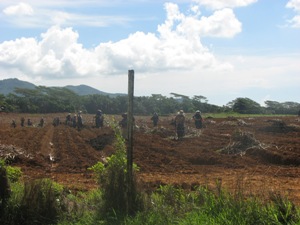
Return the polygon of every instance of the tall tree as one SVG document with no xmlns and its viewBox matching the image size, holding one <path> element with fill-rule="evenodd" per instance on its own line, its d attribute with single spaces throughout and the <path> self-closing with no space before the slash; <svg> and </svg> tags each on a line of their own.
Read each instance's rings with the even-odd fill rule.
<svg viewBox="0 0 300 225">
<path fill-rule="evenodd" d="M 234 103 L 232 107 L 233 111 L 236 112 L 243 114 L 256 114 L 263 113 L 263 108 L 256 102 L 248 98 L 236 98 L 238 99 L 234 100 Z"/>
</svg>

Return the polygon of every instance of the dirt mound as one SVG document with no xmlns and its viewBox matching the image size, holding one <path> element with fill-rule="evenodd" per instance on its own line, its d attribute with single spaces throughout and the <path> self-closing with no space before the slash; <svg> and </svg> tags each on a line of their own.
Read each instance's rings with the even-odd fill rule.
<svg viewBox="0 0 300 225">
<path fill-rule="evenodd" d="M 283 155 L 271 149 L 264 149 L 252 148 L 247 151 L 247 155 L 248 155 L 255 158 L 261 162 L 262 163 L 267 163 L 280 165 L 287 166 L 300 166 L 300 155 L 295 155 L 297 154 L 291 155 Z"/>
<path fill-rule="evenodd" d="M 232 138 L 231 143 L 230 143 L 224 148 L 219 151 L 220 153 L 227 154 L 238 154 L 242 155 L 246 154 L 246 152 L 247 150 L 255 148 L 256 149 L 265 149 L 265 148 L 261 142 L 256 139 L 255 138 L 253 134 L 249 132 L 237 131 L 232 135 Z"/>
<path fill-rule="evenodd" d="M 104 149 L 107 145 L 112 145 L 114 140 L 114 135 L 112 131 L 109 133 L 105 133 L 89 140 L 87 140 L 87 143 L 93 147 L 95 149 L 100 151 Z"/>
<path fill-rule="evenodd" d="M 28 154 L 21 148 L 17 147 L 13 145 L 8 145 L 0 144 L 0 158 L 4 159 L 7 162 L 11 163 L 15 162 L 19 162 L 23 161 L 27 159 L 32 159 L 33 157 L 32 155 Z"/>
<path fill-rule="evenodd" d="M 266 121 L 272 125 L 267 126 L 263 128 L 262 129 L 267 132 L 288 133 L 286 132 L 300 131 L 300 126 L 296 124 L 289 124 L 291 125 L 286 124 L 286 122 L 281 119 L 270 119 Z"/>
</svg>

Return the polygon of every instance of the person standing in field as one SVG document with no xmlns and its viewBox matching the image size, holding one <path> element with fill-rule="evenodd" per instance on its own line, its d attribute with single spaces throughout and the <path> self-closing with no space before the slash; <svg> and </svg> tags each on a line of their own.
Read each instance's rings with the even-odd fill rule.
<svg viewBox="0 0 300 225">
<path fill-rule="evenodd" d="M 184 111 L 182 110 L 180 110 L 176 116 L 175 119 L 175 125 L 177 137 L 179 139 L 183 138 L 185 134 L 185 118 Z"/>
<path fill-rule="evenodd" d="M 193 120 L 194 118 L 195 125 L 197 129 L 201 129 L 203 127 L 202 120 L 202 116 L 200 111 L 198 109 L 194 115 L 193 116 Z"/>
<path fill-rule="evenodd" d="M 95 118 L 96 128 L 104 127 L 103 126 L 104 118 L 101 110 L 99 109 L 96 114 Z"/>
<path fill-rule="evenodd" d="M 77 117 L 77 127 L 79 131 L 83 126 L 83 121 L 81 113 L 81 111 L 79 111 Z"/>
<path fill-rule="evenodd" d="M 128 133 L 127 129 L 128 123 L 128 117 L 127 113 L 123 113 L 122 116 L 122 118 L 120 122 L 119 120 L 119 125 L 121 128 L 123 138 L 126 140 L 128 139 Z M 133 116 L 132 121 L 133 119 L 133 123 L 135 122 L 135 118 Z"/>
<path fill-rule="evenodd" d="M 24 127 L 25 119 L 24 117 L 21 117 L 21 127 Z"/>
<path fill-rule="evenodd" d="M 39 127 L 43 127 L 44 125 L 44 121 L 45 123 L 43 116 L 40 120 Z"/>
<path fill-rule="evenodd" d="M 15 120 L 12 120 L 11 127 L 16 128 L 16 124 Z"/>
<path fill-rule="evenodd" d="M 30 119 L 28 119 L 27 122 L 27 126 L 32 126 L 33 125 Z"/>
<path fill-rule="evenodd" d="M 72 122 L 71 113 L 68 113 L 67 117 L 66 115 L 66 122 L 65 120 L 66 125 L 71 125 Z"/>
<path fill-rule="evenodd" d="M 153 122 L 153 126 L 156 127 L 158 123 L 159 119 L 159 117 L 157 113 L 155 112 L 151 118 L 152 122 Z"/>
<path fill-rule="evenodd" d="M 124 113 L 123 112 L 121 121 L 119 121 L 119 126 L 121 127 L 122 135 L 124 139 L 128 139 L 127 124 L 128 123 L 127 118 L 127 113 Z"/>
<path fill-rule="evenodd" d="M 75 113 L 72 119 L 72 125 L 75 129 L 77 125 L 77 116 Z"/>
</svg>

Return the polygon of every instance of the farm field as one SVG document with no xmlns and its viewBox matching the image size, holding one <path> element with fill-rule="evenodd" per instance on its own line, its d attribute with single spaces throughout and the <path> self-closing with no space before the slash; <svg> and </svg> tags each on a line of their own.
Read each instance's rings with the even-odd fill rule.
<svg viewBox="0 0 300 225">
<path fill-rule="evenodd" d="M 242 191 L 246 194 L 259 196 L 264 199 L 271 192 L 283 194 L 300 206 L 300 118 L 295 116 L 277 117 L 217 118 L 205 119 L 205 127 L 200 131 L 195 129 L 191 116 L 187 114 L 186 135 L 182 140 L 176 140 L 174 126 L 170 124 L 172 117 L 162 117 L 157 128 L 153 128 L 149 117 L 136 117 L 136 127 L 134 133 L 134 162 L 141 168 L 137 174 L 142 186 L 147 190 L 151 190 L 162 184 L 173 184 L 188 189 L 192 189 L 193 185 L 205 185 L 213 189 L 219 185 L 233 192 Z M 93 115 L 83 114 L 85 127 L 80 131 L 64 124 L 53 126 L 51 121 L 58 116 L 63 123 L 67 114 L 28 115 L 24 114 L 1 114 L 0 116 L 0 157 L 8 159 L 13 166 L 18 166 L 23 170 L 24 180 L 38 178 L 50 178 L 72 190 L 88 190 L 97 186 L 94 176 L 87 168 L 111 155 L 114 151 L 113 143 L 114 133 L 107 123 L 104 128 L 98 129 L 94 127 Z M 20 117 L 30 118 L 35 126 L 29 127 L 20 127 Z M 43 115 L 45 122 L 43 127 L 36 126 Z M 17 124 L 15 128 L 11 127 L 11 122 L 14 118 Z M 105 121 L 111 121 L 113 116 L 107 116 Z M 120 117 L 116 116 L 115 120 L 119 121 Z"/>
</svg>

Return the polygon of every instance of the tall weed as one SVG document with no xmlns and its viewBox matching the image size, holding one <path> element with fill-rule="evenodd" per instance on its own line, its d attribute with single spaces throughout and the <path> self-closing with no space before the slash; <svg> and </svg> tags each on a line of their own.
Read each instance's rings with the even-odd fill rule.
<svg viewBox="0 0 300 225">
<path fill-rule="evenodd" d="M 128 213 L 133 213 L 137 210 L 141 208 L 142 204 L 142 199 L 140 194 L 137 190 L 137 182 L 133 173 L 132 196 L 128 196 L 127 165 L 126 148 L 126 144 L 125 140 L 122 136 L 121 130 L 117 124 L 113 122 L 112 127 L 115 133 L 115 140 L 114 144 L 115 150 L 115 154 L 107 158 L 107 162 L 106 164 L 99 162 L 90 168 L 88 168 L 92 170 L 96 173 L 103 197 L 103 201 L 101 207 L 100 215 L 104 215 L 109 214 L 112 220 L 118 220 L 115 215 L 124 215 Z M 132 209 L 128 209 L 128 197 L 132 197 L 134 203 Z M 138 169 L 136 165 L 133 165 L 133 170 L 135 171 Z"/>
<path fill-rule="evenodd" d="M 62 214 L 62 209 L 61 196 L 63 188 L 59 184 L 55 183 L 48 179 L 41 179 L 27 182 L 23 185 L 18 184 L 13 186 L 12 195 L 9 200 L 7 207 L 6 207 L 4 216 L 1 219 L 1 224 L 10 224 L 8 225 L 20 224 L 24 225 L 41 224 L 47 225 L 48 224 L 55 224 L 59 219 Z"/>
</svg>

